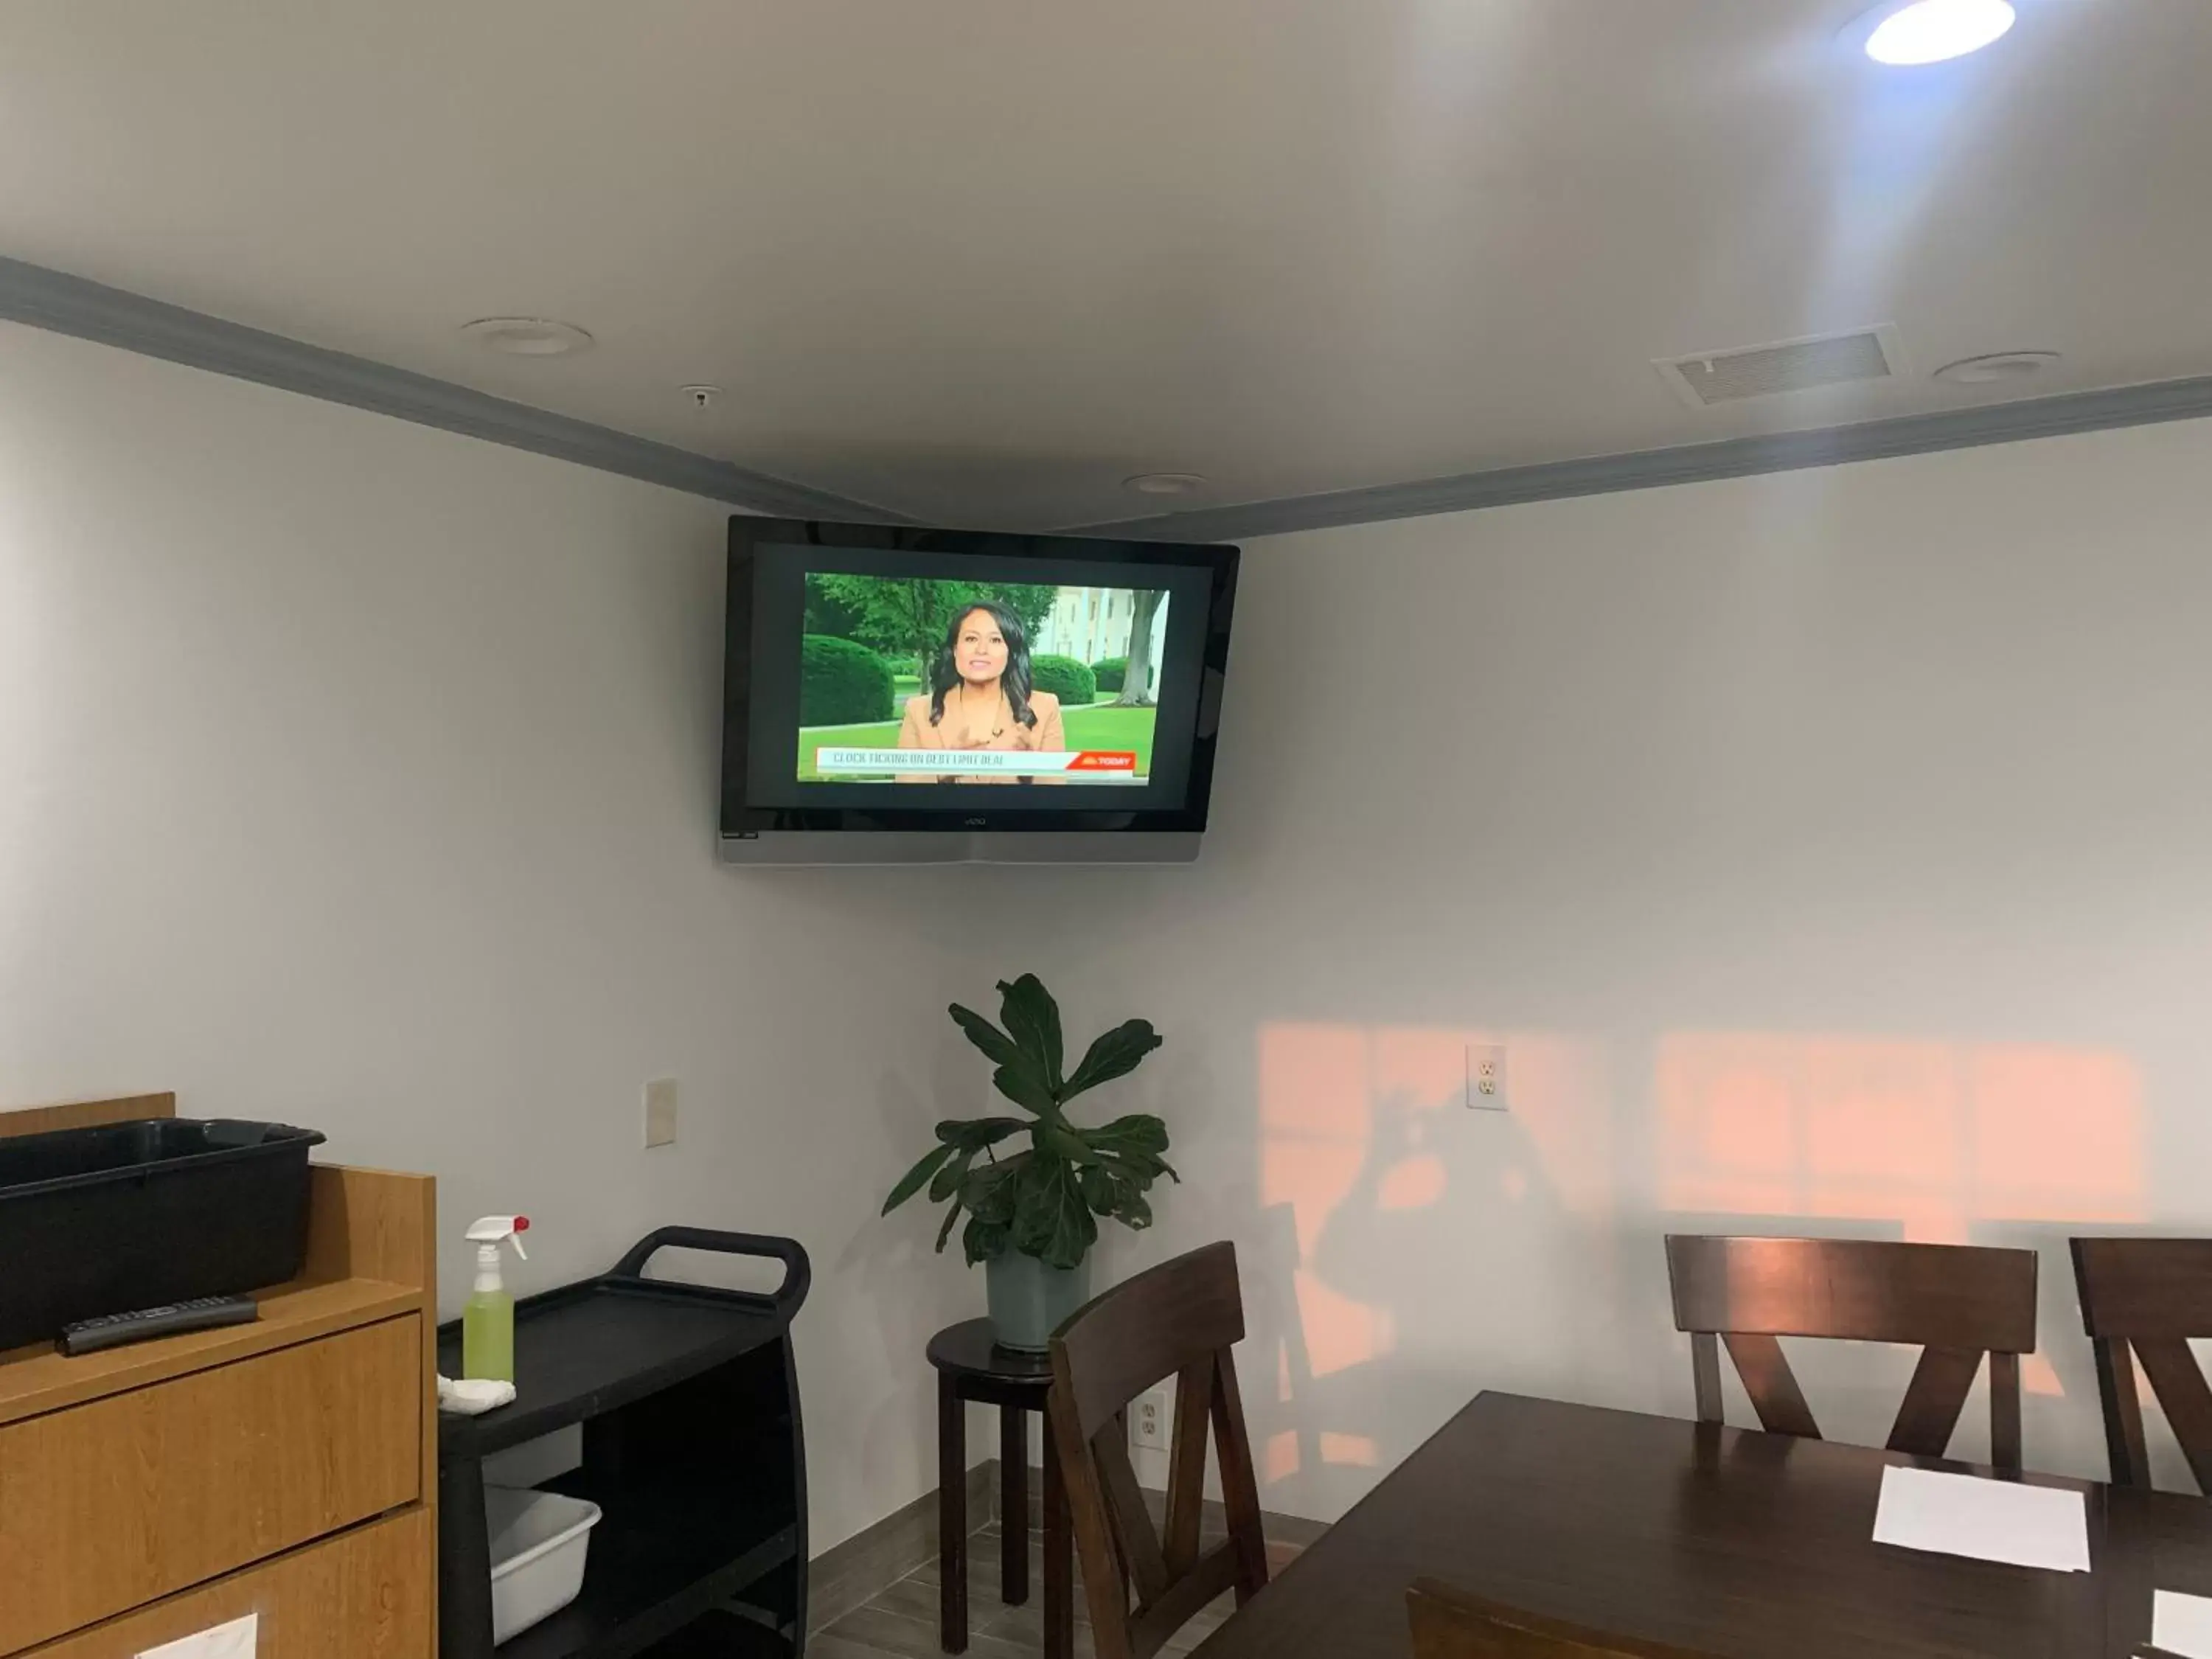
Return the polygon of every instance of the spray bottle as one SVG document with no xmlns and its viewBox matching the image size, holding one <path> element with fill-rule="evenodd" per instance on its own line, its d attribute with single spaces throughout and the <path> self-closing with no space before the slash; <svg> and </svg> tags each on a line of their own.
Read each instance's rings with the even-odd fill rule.
<svg viewBox="0 0 2212 1659">
<path fill-rule="evenodd" d="M 511 1244 L 523 1261 L 527 1259 L 518 1236 L 531 1225 L 526 1217 L 515 1215 L 480 1218 L 467 1231 L 466 1238 L 478 1246 L 474 1287 L 463 1312 L 463 1376 L 467 1379 L 513 1382 L 514 1298 L 502 1283 L 501 1245 Z"/>
</svg>

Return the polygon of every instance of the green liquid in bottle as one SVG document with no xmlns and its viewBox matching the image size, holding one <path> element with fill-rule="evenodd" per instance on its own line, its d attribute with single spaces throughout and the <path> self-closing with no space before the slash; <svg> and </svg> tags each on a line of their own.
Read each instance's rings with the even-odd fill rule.
<svg viewBox="0 0 2212 1659">
<path fill-rule="evenodd" d="M 503 1290 L 474 1291 L 465 1305 L 463 1318 L 463 1373 L 465 1379 L 514 1382 L 514 1297 Z"/>
</svg>

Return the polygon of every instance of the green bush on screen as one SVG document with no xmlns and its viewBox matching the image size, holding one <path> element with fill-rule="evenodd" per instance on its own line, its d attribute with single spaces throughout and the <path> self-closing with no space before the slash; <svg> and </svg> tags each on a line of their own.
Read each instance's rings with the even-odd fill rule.
<svg viewBox="0 0 2212 1659">
<path fill-rule="evenodd" d="M 1031 665 L 1034 689 L 1054 694 L 1065 706 L 1089 705 L 1096 701 L 1099 684 L 1091 667 L 1068 656 L 1048 653 L 1033 657 Z"/>
<path fill-rule="evenodd" d="M 891 720 L 895 714 L 891 666 L 878 653 L 854 641 L 827 635 L 810 635 L 803 639 L 801 667 L 800 725 L 809 726 L 859 724 Z"/>
</svg>

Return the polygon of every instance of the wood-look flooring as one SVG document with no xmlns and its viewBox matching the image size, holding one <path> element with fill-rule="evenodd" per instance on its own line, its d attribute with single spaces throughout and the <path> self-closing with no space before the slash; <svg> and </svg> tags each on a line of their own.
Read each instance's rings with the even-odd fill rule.
<svg viewBox="0 0 2212 1659">
<path fill-rule="evenodd" d="M 810 1638 L 808 1659 L 939 1659 L 939 1571 L 934 1559 Z M 970 1632 L 966 1659 L 1038 1659 L 1042 1651 L 1042 1563 L 1040 1540 L 1030 1534 L 1030 1597 L 1023 1606 L 1007 1606 L 1000 1599 L 998 1527 L 994 1522 L 975 1534 L 969 1552 Z M 1226 1595 L 1200 1612 L 1172 1638 L 1163 1651 L 1172 1656 L 1188 1653 L 1235 1610 L 1233 1598 Z M 1075 1659 L 1092 1659 L 1093 1648 L 1078 1566 L 1075 1613 Z M 1297 1547 L 1269 1542 L 1270 1571 L 1276 1571 L 1297 1553 Z"/>
</svg>

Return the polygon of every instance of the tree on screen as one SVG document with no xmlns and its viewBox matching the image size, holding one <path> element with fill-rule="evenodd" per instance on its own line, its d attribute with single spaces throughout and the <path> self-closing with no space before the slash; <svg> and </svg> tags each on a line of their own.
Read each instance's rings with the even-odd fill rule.
<svg viewBox="0 0 2212 1659">
<path fill-rule="evenodd" d="M 1152 633 L 1154 622 L 1164 594 L 1159 590 L 1134 591 L 1129 641 L 1122 688 L 1113 707 L 1150 707 L 1154 702 L 1150 690 L 1152 675 Z"/>
<path fill-rule="evenodd" d="M 908 659 L 921 679 L 927 680 L 931 660 L 942 646 L 952 619 L 963 608 L 983 599 L 999 603 L 1015 613 L 1032 638 L 1057 597 L 1056 586 L 1020 584 L 991 584 L 922 578 L 898 578 L 816 572 L 808 576 L 810 629 L 817 618 L 842 625 L 823 628 L 873 647 L 889 658 Z"/>
</svg>

